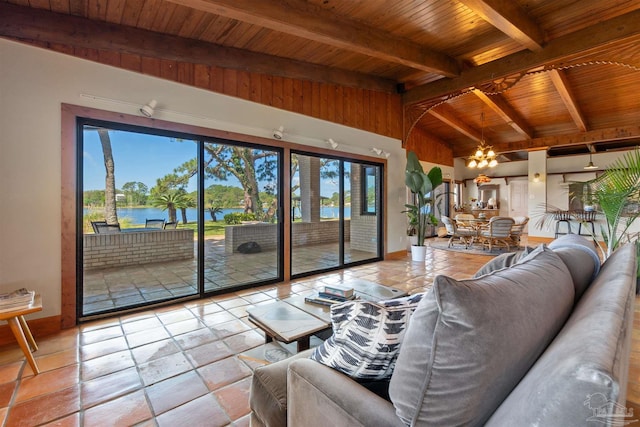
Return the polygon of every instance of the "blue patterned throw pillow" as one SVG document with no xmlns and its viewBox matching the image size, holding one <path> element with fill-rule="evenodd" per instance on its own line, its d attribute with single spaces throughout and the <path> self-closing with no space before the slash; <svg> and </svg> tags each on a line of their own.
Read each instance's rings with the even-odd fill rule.
<svg viewBox="0 0 640 427">
<path fill-rule="evenodd" d="M 424 294 L 420 293 L 414 295 L 381 302 L 373 302 L 356 300 L 334 305 L 331 308 L 333 335 L 314 350 L 310 358 L 355 378 L 368 379 L 388 379 L 392 374 L 400 347 L 411 316 Z"/>
</svg>

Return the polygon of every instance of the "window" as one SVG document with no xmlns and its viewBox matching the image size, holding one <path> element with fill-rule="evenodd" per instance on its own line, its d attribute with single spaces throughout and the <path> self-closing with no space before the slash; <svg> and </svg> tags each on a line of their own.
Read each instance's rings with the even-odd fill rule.
<svg viewBox="0 0 640 427">
<path fill-rule="evenodd" d="M 367 165 L 362 165 L 361 167 L 362 181 L 361 179 L 362 187 L 362 198 L 361 211 L 362 215 L 376 215 L 376 199 L 378 183 L 378 180 L 376 172 L 378 168 Z"/>
</svg>

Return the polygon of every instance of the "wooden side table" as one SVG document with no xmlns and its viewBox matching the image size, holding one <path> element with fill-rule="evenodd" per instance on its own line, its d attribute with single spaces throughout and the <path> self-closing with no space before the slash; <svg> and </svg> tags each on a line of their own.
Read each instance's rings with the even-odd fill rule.
<svg viewBox="0 0 640 427">
<path fill-rule="evenodd" d="M 25 315 L 43 310 L 42 305 L 41 297 L 38 293 L 31 304 L 7 310 L 0 311 L 0 320 L 6 320 L 26 358 L 35 375 L 40 374 L 31 351 L 36 351 L 38 348 L 24 317 Z"/>
</svg>

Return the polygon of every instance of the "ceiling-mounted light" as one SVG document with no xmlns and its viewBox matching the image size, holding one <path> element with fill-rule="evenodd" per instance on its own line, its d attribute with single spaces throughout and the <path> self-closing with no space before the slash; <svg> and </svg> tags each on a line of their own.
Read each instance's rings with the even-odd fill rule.
<svg viewBox="0 0 640 427">
<path fill-rule="evenodd" d="M 154 110 L 157 105 L 157 100 L 153 99 L 139 109 L 140 113 L 145 116 L 148 117 L 152 117 L 154 113 Z"/>
<path fill-rule="evenodd" d="M 483 174 L 479 174 L 474 180 L 474 184 L 475 182 L 478 186 L 479 185 L 491 182 L 491 178 Z"/>
<path fill-rule="evenodd" d="M 472 168 L 476 168 L 481 169 L 487 167 L 493 168 L 498 165 L 497 156 L 492 147 L 485 144 L 484 135 L 484 112 L 481 115 L 482 128 L 481 133 L 481 139 L 480 143 L 477 147 L 475 153 L 468 158 L 469 162 L 467 163 L 467 167 Z"/>
<path fill-rule="evenodd" d="M 374 147 L 370 150 L 377 155 L 381 155 L 383 151 L 383 150 L 379 148 Z"/>
<path fill-rule="evenodd" d="M 330 137 L 327 141 L 327 144 L 333 149 L 335 149 L 340 145 L 336 142 L 331 138 Z"/>
<path fill-rule="evenodd" d="M 273 131 L 273 138 L 276 139 L 280 140 L 283 138 L 284 132 L 284 127 L 282 126 L 281 125 L 278 129 Z"/>
<path fill-rule="evenodd" d="M 590 151 L 589 156 L 589 163 L 585 166 L 584 167 L 585 170 L 589 170 L 598 169 L 598 166 L 594 165 L 592 161 L 592 154 Z"/>
</svg>

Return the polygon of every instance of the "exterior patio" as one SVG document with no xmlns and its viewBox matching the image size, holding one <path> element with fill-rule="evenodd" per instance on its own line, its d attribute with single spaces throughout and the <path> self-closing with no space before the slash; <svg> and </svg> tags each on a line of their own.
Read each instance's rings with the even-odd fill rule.
<svg viewBox="0 0 640 427">
<path fill-rule="evenodd" d="M 108 310 L 129 308 L 141 304 L 173 298 L 187 297 L 197 293 L 197 257 L 189 259 L 91 270 L 84 272 L 84 287 L 83 312 L 87 315 Z M 225 251 L 225 238 L 207 238 L 205 242 L 205 291 L 219 291 L 240 285 L 278 278 L 276 249 L 254 254 L 233 253 Z M 338 243 L 328 243 L 296 247 L 292 256 L 293 274 L 310 271 L 327 269 L 338 265 Z M 345 242 L 345 264 L 373 258 L 375 254 L 359 250 L 351 249 L 349 242 Z"/>
</svg>

